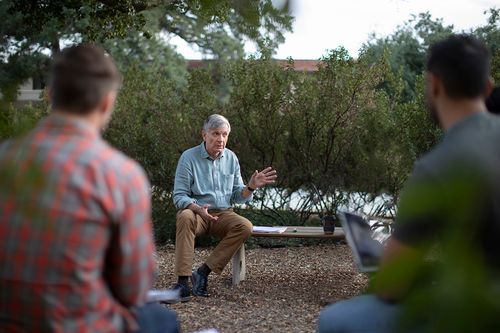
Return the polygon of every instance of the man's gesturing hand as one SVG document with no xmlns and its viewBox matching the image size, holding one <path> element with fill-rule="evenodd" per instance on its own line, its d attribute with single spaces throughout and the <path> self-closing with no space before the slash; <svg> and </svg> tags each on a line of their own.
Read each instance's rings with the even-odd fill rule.
<svg viewBox="0 0 500 333">
<path fill-rule="evenodd" d="M 208 210 L 209 205 L 202 205 L 204 206 L 200 206 L 196 211 L 195 210 L 196 214 L 200 215 L 200 217 L 207 222 L 213 222 L 217 221 L 218 217 L 218 216 L 209 215 Z"/>
<path fill-rule="evenodd" d="M 256 189 L 265 185 L 271 184 L 274 183 L 277 177 L 277 172 L 272 167 L 268 167 L 259 172 L 256 169 L 255 171 L 252 175 L 250 181 L 248 182 L 248 186 L 254 189 Z"/>
</svg>

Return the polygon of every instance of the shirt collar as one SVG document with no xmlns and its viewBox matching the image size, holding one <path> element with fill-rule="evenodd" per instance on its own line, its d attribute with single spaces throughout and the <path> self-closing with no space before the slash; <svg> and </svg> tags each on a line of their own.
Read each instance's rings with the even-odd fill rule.
<svg viewBox="0 0 500 333">
<path fill-rule="evenodd" d="M 481 121 L 481 119 L 486 119 L 492 115 L 489 112 L 485 111 L 481 112 L 477 112 L 467 116 L 460 120 L 452 126 L 445 132 L 445 136 L 448 136 L 453 133 L 458 131 L 462 128 L 468 124 L 472 122 Z"/>
<path fill-rule="evenodd" d="M 212 160 L 214 160 L 209 154 L 206 149 L 205 146 L 205 142 L 203 141 L 200 145 L 200 150 L 201 154 L 200 154 L 203 159 L 207 159 L 208 158 Z M 218 159 L 224 156 L 225 149 L 225 147 L 223 151 L 216 159 Z"/>
<path fill-rule="evenodd" d="M 86 121 L 84 119 L 80 119 L 76 117 L 72 117 L 59 114 L 52 113 L 41 122 L 41 126 L 45 127 L 50 129 L 57 130 L 71 134 L 87 136 L 91 138 L 97 138 L 101 136 L 100 132 L 94 127 Z"/>
</svg>

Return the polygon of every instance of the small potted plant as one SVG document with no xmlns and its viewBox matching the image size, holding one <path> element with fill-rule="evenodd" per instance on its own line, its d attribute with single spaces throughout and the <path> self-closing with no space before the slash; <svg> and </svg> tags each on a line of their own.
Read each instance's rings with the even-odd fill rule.
<svg viewBox="0 0 500 333">
<path fill-rule="evenodd" d="M 337 220 L 335 205 L 331 203 L 329 204 L 325 201 L 323 196 L 313 183 L 313 187 L 317 195 L 319 200 L 317 202 L 320 207 L 320 212 L 319 216 L 321 220 L 325 234 L 333 234 L 335 230 L 335 224 Z"/>
</svg>

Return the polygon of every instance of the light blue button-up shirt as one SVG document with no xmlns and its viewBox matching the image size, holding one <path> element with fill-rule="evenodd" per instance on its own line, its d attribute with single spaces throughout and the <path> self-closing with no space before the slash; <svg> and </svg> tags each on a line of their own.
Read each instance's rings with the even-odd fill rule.
<svg viewBox="0 0 500 333">
<path fill-rule="evenodd" d="M 211 158 L 205 148 L 204 141 L 200 145 L 189 149 L 183 152 L 177 166 L 174 185 L 173 199 L 175 206 L 179 209 L 184 209 L 193 202 L 201 206 L 206 204 L 209 205 L 209 209 L 226 209 L 231 207 L 235 203 L 244 203 L 250 200 L 252 196 L 245 198 L 241 195 L 245 186 L 241 176 L 239 161 L 234 153 L 226 147 L 216 160 Z"/>
</svg>

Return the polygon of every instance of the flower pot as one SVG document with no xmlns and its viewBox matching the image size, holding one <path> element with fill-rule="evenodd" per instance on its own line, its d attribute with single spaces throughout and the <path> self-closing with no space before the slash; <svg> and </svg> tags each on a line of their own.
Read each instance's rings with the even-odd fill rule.
<svg viewBox="0 0 500 333">
<path fill-rule="evenodd" d="M 335 225 L 336 217 L 333 215 L 326 215 L 321 218 L 321 219 L 325 235 L 326 234 L 333 234 L 335 229 Z"/>
</svg>

